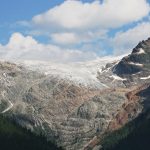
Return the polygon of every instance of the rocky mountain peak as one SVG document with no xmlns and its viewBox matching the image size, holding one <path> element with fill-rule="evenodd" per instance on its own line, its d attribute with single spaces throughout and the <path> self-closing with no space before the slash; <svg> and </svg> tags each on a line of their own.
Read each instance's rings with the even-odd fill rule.
<svg viewBox="0 0 150 150">
<path fill-rule="evenodd" d="M 133 50 L 131 54 L 123 58 L 114 68 L 114 72 L 119 75 L 122 76 L 135 74 L 143 71 L 146 72 L 150 70 L 150 38 L 147 39 L 147 40 L 140 42 L 139 43 Z"/>
<path fill-rule="evenodd" d="M 9 117 L 15 121 L 19 125 L 31 130 L 36 133 L 41 133 L 49 140 L 54 141 L 57 145 L 62 147 L 66 150 L 75 150 L 73 149 L 83 150 L 92 149 L 100 145 L 101 140 L 106 134 L 122 127 L 127 123 L 137 117 L 145 108 L 145 106 L 150 106 L 149 97 L 150 75 L 150 39 L 140 42 L 133 50 L 131 54 L 123 58 L 119 62 L 120 58 L 105 58 L 84 64 L 80 63 L 76 64 L 57 64 L 41 62 L 29 62 L 21 64 L 20 63 L 16 64 L 5 62 L 0 62 L 0 113 Z"/>
<path fill-rule="evenodd" d="M 145 52 L 148 52 L 149 54 L 150 50 L 150 38 L 148 38 L 148 39 L 144 41 L 144 40 L 140 42 L 139 43 L 133 50 L 132 53 L 133 54 L 144 52 L 142 51 L 141 50 L 141 49 L 145 50 Z"/>
</svg>

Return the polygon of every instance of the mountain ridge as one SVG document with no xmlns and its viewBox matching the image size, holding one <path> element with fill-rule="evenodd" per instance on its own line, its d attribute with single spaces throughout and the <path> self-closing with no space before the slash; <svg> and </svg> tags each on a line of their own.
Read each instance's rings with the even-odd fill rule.
<svg viewBox="0 0 150 150">
<path fill-rule="evenodd" d="M 99 148 L 101 144 L 100 141 L 106 134 L 119 129 L 129 122 L 133 120 L 146 110 L 146 106 L 150 106 L 145 104 L 149 104 L 147 99 L 143 98 L 144 93 L 149 97 L 149 92 L 139 93 L 148 88 L 150 84 L 150 80 L 149 76 L 150 72 L 149 63 L 150 39 L 149 39 L 138 44 L 131 54 L 121 59 L 122 60 L 111 59 L 106 63 L 106 59 L 97 62 L 86 64 L 79 63 L 79 64 L 70 66 L 66 65 L 58 65 L 50 66 L 42 62 L 35 64 L 27 62 L 27 63 L 20 64 L 20 62 L 15 63 L 5 62 L 0 62 L 0 103 L 1 101 L 0 111 L 3 115 L 12 118 L 21 126 L 31 130 L 31 131 L 36 133 L 40 130 L 45 137 L 49 140 L 54 141 L 60 146 L 67 150 L 81 149 L 91 149 L 98 147 Z M 137 72 L 137 68 L 141 70 Z M 72 76 L 76 74 L 76 78 Z"/>
</svg>

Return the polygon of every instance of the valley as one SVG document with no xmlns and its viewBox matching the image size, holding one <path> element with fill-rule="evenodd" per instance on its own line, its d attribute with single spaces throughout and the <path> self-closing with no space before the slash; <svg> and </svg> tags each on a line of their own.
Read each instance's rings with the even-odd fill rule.
<svg viewBox="0 0 150 150">
<path fill-rule="evenodd" d="M 131 54 L 122 58 L 119 57 L 115 58 L 105 58 L 91 62 L 71 64 L 56 64 L 41 62 L 31 62 L 27 61 L 21 62 L 11 62 L 1 61 L 0 66 L 0 91 L 1 95 L 0 100 L 0 111 L 2 115 L 11 119 L 18 125 L 31 131 L 36 134 L 41 133 L 49 141 L 56 143 L 57 146 L 67 150 L 87 150 L 94 149 L 98 150 L 104 145 L 102 144 L 103 139 L 112 133 L 123 128 L 127 124 L 131 122 L 147 111 L 150 105 L 149 100 L 149 92 L 142 92 L 149 88 L 150 84 L 150 77 L 149 79 L 150 70 L 149 66 L 150 62 L 150 39 L 140 42 L 133 50 Z"/>
</svg>

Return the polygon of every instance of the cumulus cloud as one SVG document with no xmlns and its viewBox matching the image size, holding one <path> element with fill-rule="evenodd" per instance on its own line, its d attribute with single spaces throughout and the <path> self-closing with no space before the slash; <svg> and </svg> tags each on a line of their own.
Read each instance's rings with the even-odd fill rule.
<svg viewBox="0 0 150 150">
<path fill-rule="evenodd" d="M 128 30 L 124 32 L 122 31 L 123 32 L 118 32 L 115 36 L 115 37 L 111 39 L 111 42 L 114 49 L 114 54 L 117 55 L 123 54 L 131 52 L 132 49 L 137 45 L 139 41 L 147 39 L 150 35 L 150 22 L 142 22 L 144 23 L 140 23 L 136 26 L 135 27 Z"/>
<path fill-rule="evenodd" d="M 17 59 L 23 60 L 21 59 L 28 60 L 41 60 L 46 61 L 65 62 L 72 62 L 89 60 L 98 58 L 97 57 L 97 55 L 93 52 L 88 51 L 86 52 L 78 50 L 66 49 L 59 48 L 59 47 L 54 45 L 48 44 L 43 44 L 39 43 L 34 39 L 30 36 L 26 36 L 26 37 L 19 33 L 13 33 L 7 45 L 0 45 L 0 54 L 1 58 L 8 60 L 12 59 L 19 60 Z"/>
<path fill-rule="evenodd" d="M 28 31 L 26 29 L 25 33 L 31 35 L 26 37 L 19 33 L 16 33 L 12 35 L 7 45 L 0 45 L 0 56 L 9 59 L 28 59 L 62 61 L 60 62 L 77 61 L 82 61 L 86 60 L 95 59 L 99 55 L 103 55 L 112 54 L 110 46 L 112 46 L 114 51 L 114 55 L 119 55 L 124 53 L 128 53 L 139 41 L 148 37 L 150 32 L 148 16 L 150 11 L 149 1 L 145 0 L 96 0 L 92 2 L 86 2 L 74 0 L 67 0 L 62 3 L 54 7 L 43 13 L 37 15 L 32 17 L 31 21 L 21 21 L 17 23 L 21 25 L 27 27 Z M 33 38 L 35 36 L 46 37 L 50 44 L 44 44 L 40 43 Z M 115 36 L 111 38 L 108 36 L 111 30 Z M 148 19 L 147 23 L 142 21 Z M 123 30 L 130 28 L 129 30 L 123 31 Z M 131 26 L 136 26 L 134 27 L 131 30 Z"/>
<path fill-rule="evenodd" d="M 71 44 L 75 44 L 79 42 L 80 38 L 78 37 L 79 36 L 74 33 L 55 33 L 51 35 L 52 40 L 54 43 L 63 44 L 61 45 Z"/>
<path fill-rule="evenodd" d="M 81 1 L 72 0 L 69 0 L 65 1 L 60 5 L 50 9 L 47 12 L 34 16 L 32 20 L 33 24 L 38 25 L 36 26 L 51 28 L 68 29 L 83 30 L 99 28 L 114 28 L 139 20 L 145 16 L 147 16 L 150 10 L 149 4 L 148 4 L 146 0 L 104 0 L 102 3 L 98 0 L 91 3 L 84 3 Z"/>
<path fill-rule="evenodd" d="M 99 1 L 101 0 L 96 0 L 92 2 L 85 2 L 74 0 L 67 0 L 60 4 L 54 7 L 43 13 L 37 15 L 33 17 L 30 23 L 36 30 L 31 31 L 30 33 L 36 35 L 45 35 L 51 38 L 51 42 L 55 43 L 55 44 L 68 46 L 77 44 L 75 45 L 86 43 L 93 41 L 97 41 L 103 37 L 107 36 L 107 32 L 111 29 L 117 28 L 130 23 L 136 22 L 140 20 L 144 17 L 148 15 L 150 11 L 149 3 L 145 0 L 107 0 Z M 99 36 L 98 33 L 102 33 Z"/>
<path fill-rule="evenodd" d="M 97 39 L 104 39 L 106 35 L 107 31 L 108 30 L 97 30 L 95 31 L 90 32 L 92 31 L 90 31 L 77 33 L 75 32 L 70 32 L 56 33 L 52 33 L 50 36 L 51 39 L 53 43 L 63 45 L 75 45 L 83 43 L 91 42 L 94 38 L 94 40 Z"/>
</svg>

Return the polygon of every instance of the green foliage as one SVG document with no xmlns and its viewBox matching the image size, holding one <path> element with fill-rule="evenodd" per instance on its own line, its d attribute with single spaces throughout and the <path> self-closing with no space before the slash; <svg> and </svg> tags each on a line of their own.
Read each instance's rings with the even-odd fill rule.
<svg viewBox="0 0 150 150">
<path fill-rule="evenodd" d="M 2 116 L 0 116 L 0 150 L 61 150 L 61 148 L 59 148 L 54 144 L 50 142 L 49 142 L 42 136 L 36 135 L 30 132 L 30 131 L 23 128 L 22 128 L 11 121 Z"/>
<path fill-rule="evenodd" d="M 129 125 L 124 127 L 120 130 L 116 131 L 109 134 L 102 140 L 103 150 L 110 150 L 108 149 L 112 148 L 119 143 L 119 141 L 125 138 L 132 132 L 133 128 L 131 125 Z"/>
<path fill-rule="evenodd" d="M 149 113 L 148 111 L 146 114 L 143 114 L 139 117 L 133 121 L 131 122 L 121 129 L 110 134 L 105 137 L 102 142 L 103 149 L 101 150 L 149 150 L 150 148 L 150 119 L 148 119 Z"/>
</svg>

